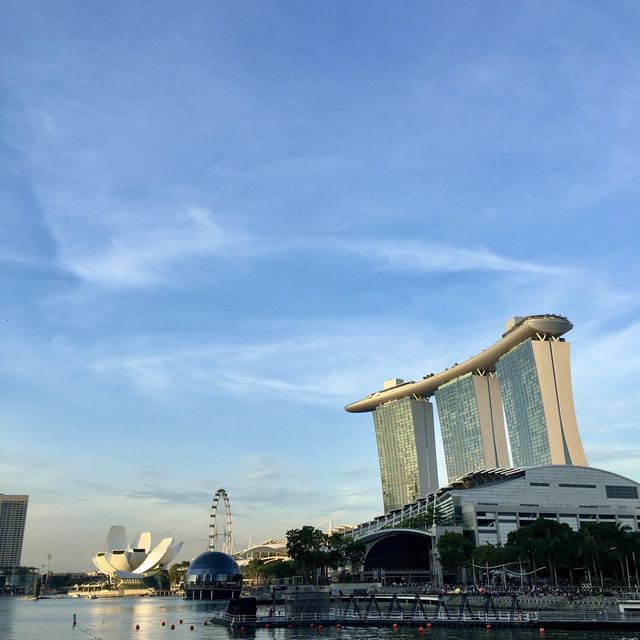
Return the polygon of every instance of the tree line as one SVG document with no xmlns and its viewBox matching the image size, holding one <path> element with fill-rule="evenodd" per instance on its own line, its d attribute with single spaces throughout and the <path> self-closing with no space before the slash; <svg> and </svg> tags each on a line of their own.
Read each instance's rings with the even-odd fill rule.
<svg viewBox="0 0 640 640">
<path fill-rule="evenodd" d="M 365 557 L 366 547 L 364 543 L 349 538 L 340 533 L 326 534 L 312 526 L 304 526 L 299 529 L 292 529 L 286 532 L 287 552 L 290 560 L 278 560 L 270 562 L 254 557 L 243 569 L 244 576 L 259 579 L 279 579 L 300 576 L 304 583 L 313 584 L 326 584 L 328 580 L 328 570 L 350 567 L 352 574 L 358 573 Z"/>
<path fill-rule="evenodd" d="M 592 585 L 604 587 L 605 584 L 638 585 L 638 567 L 637 562 L 640 558 L 640 534 L 618 523 L 586 523 L 576 532 L 567 524 L 548 519 L 539 518 L 530 525 L 509 533 L 505 545 L 485 544 L 478 546 L 462 534 L 447 532 L 440 536 L 437 545 L 441 565 L 445 574 L 451 578 L 460 579 L 463 568 L 467 568 L 467 575 L 483 575 L 483 568 L 498 571 L 504 580 L 507 574 L 514 580 L 520 580 L 522 574 L 535 576 L 535 580 L 544 580 L 551 584 L 575 584 L 587 582 Z"/>
</svg>

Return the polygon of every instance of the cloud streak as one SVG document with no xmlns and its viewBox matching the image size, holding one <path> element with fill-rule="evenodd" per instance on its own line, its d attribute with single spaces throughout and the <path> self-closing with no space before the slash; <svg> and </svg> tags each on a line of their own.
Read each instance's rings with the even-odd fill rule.
<svg viewBox="0 0 640 640">
<path fill-rule="evenodd" d="M 556 275 L 570 271 L 567 267 L 556 265 L 547 265 L 517 260 L 502 256 L 481 247 L 473 248 L 433 242 L 423 242 L 408 240 L 381 241 L 369 239 L 340 243 L 336 245 L 346 252 L 374 262 L 378 268 L 418 272 L 448 272 L 483 271 L 520 272 L 539 275 Z"/>
<path fill-rule="evenodd" d="M 464 246 L 402 238 L 391 240 L 364 238 L 349 240 L 328 236 L 312 238 L 260 235 L 244 230 L 239 231 L 224 223 L 207 208 L 185 205 L 176 208 L 177 213 L 155 215 L 152 211 L 136 212 L 130 216 L 121 210 L 118 202 L 98 198 L 96 202 L 87 204 L 94 214 L 90 217 L 76 210 L 70 223 L 60 211 L 48 216 L 54 236 L 57 240 L 61 265 L 85 283 L 105 288 L 137 288 L 154 287 L 174 282 L 181 272 L 190 273 L 198 260 L 215 258 L 220 265 L 284 257 L 306 256 L 311 252 L 319 255 L 334 254 L 339 257 L 354 257 L 378 269 L 420 273 L 498 272 L 537 275 L 565 275 L 573 271 L 570 267 L 519 260 L 504 256 L 483 247 Z M 111 210 L 108 216 L 99 212 Z"/>
<path fill-rule="evenodd" d="M 161 344 L 154 345 L 151 353 L 135 353 L 95 358 L 90 366 L 93 371 L 104 376 L 128 379 L 138 388 L 151 394 L 163 394 L 167 389 L 183 386 L 191 391 L 210 393 L 214 389 L 244 397 L 249 388 L 254 396 L 287 397 L 297 402 L 333 406 L 345 403 L 380 385 L 389 375 L 389 369 L 419 374 L 425 372 L 424 353 L 446 362 L 445 355 L 428 342 L 433 333 L 425 325 L 412 327 L 405 323 L 403 335 L 399 337 L 392 324 L 355 320 L 321 324 L 289 323 L 261 340 L 244 341 L 229 334 L 220 336 L 217 340 L 177 349 Z"/>
<path fill-rule="evenodd" d="M 245 245 L 243 237 L 223 228 L 207 210 L 200 208 L 189 208 L 185 214 L 176 216 L 167 224 L 150 220 L 148 227 L 128 230 L 119 229 L 101 245 L 99 237 L 86 243 L 70 242 L 60 236 L 62 260 L 69 270 L 86 282 L 109 287 L 142 287 L 157 284 L 172 277 L 173 271 L 189 260 L 214 255 L 230 258 Z"/>
</svg>

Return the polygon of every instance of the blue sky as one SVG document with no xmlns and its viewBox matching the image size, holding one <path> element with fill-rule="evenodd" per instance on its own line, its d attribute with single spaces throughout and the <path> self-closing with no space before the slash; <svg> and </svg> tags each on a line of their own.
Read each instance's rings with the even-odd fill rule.
<svg viewBox="0 0 640 640">
<path fill-rule="evenodd" d="M 382 503 L 371 415 L 347 415 L 342 406 L 376 389 L 389 377 L 417 378 L 455 363 L 495 341 L 509 316 L 549 312 L 567 315 L 576 325 L 571 334 L 576 411 L 590 463 L 640 480 L 639 198 L 640 194 L 640 7 L 634 2 L 207 2 L 36 2 L 9 0 L 0 23 L 2 90 L 0 97 L 0 328 L 0 492 L 31 494 L 23 562 L 40 567 L 51 552 L 53 570 L 85 569 L 113 523 L 186 541 L 181 558 L 191 558 L 205 547 L 211 494 L 221 486 L 230 493 L 237 546 L 307 524 L 358 522 L 381 512 Z"/>
</svg>

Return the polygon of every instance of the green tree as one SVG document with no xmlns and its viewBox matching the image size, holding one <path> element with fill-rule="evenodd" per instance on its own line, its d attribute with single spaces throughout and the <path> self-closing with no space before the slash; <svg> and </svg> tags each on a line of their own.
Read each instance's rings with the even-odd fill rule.
<svg viewBox="0 0 640 640">
<path fill-rule="evenodd" d="M 446 532 L 438 538 L 437 547 L 443 572 L 448 575 L 454 575 L 458 577 L 463 567 L 468 564 L 471 559 L 472 553 L 475 546 L 472 541 L 461 534 L 450 532 Z"/>
<path fill-rule="evenodd" d="M 593 570 L 592 580 L 597 583 L 599 581 L 603 583 L 605 579 L 614 580 L 623 583 L 632 579 L 627 575 L 626 568 L 631 557 L 631 567 L 633 563 L 633 553 L 637 554 L 640 547 L 640 537 L 638 533 L 630 532 L 629 528 L 619 523 L 594 522 L 583 525 L 578 534 L 579 544 L 584 564 Z"/>
<path fill-rule="evenodd" d="M 243 576 L 245 577 L 252 578 L 259 582 L 263 578 L 265 574 L 265 564 L 263 560 L 258 558 L 253 558 L 242 568 Z"/>
<path fill-rule="evenodd" d="M 287 546 L 287 552 L 290 558 L 297 562 L 301 565 L 305 581 L 313 583 L 317 575 L 317 568 L 325 568 L 328 560 L 327 545 L 327 536 L 321 531 L 311 526 L 306 525 L 299 529 L 293 529 L 286 532 Z"/>
<path fill-rule="evenodd" d="M 510 563 L 512 560 L 512 556 L 510 552 L 501 545 L 484 544 L 474 548 L 472 552 L 472 557 L 473 563 L 479 567 L 494 567 L 498 565 L 504 565 Z"/>
<path fill-rule="evenodd" d="M 190 564 L 191 563 L 187 560 L 170 565 L 168 572 L 169 574 L 170 585 L 174 586 L 178 586 L 182 584 L 186 572 Z"/>
<path fill-rule="evenodd" d="M 284 560 L 277 560 L 264 564 L 262 575 L 266 578 L 271 579 L 276 579 L 280 580 L 293 577 L 297 574 L 297 568 L 295 562 Z"/>
<path fill-rule="evenodd" d="M 349 540 L 346 545 L 344 552 L 346 561 L 351 565 L 351 570 L 352 574 L 359 572 L 366 555 L 366 547 L 365 543 L 359 540 Z"/>
<path fill-rule="evenodd" d="M 327 553 L 327 563 L 331 568 L 336 569 L 346 563 L 346 556 L 345 552 L 347 547 L 348 542 L 344 535 L 340 533 L 335 533 L 326 537 Z"/>
<path fill-rule="evenodd" d="M 513 559 L 522 559 L 528 562 L 533 570 L 557 583 L 559 575 L 572 576 L 572 568 L 580 564 L 580 546 L 577 534 L 566 524 L 551 519 L 537 518 L 532 524 L 509 533 L 506 548 Z"/>
</svg>

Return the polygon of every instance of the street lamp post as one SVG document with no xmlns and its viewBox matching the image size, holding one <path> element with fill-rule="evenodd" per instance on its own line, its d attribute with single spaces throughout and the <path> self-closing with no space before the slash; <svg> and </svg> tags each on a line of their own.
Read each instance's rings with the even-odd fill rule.
<svg viewBox="0 0 640 640">
<path fill-rule="evenodd" d="M 521 592 L 523 588 L 523 582 L 522 565 L 522 561 L 520 557 L 519 558 L 519 563 L 520 583 L 520 588 Z"/>
</svg>

